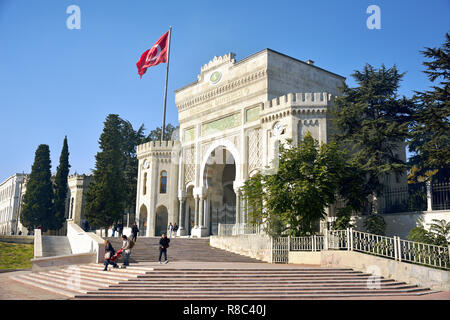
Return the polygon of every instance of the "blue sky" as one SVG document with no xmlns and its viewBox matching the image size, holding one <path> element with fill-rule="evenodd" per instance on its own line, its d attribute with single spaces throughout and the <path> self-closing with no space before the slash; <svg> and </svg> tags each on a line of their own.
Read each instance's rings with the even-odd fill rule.
<svg viewBox="0 0 450 320">
<path fill-rule="evenodd" d="M 444 34 L 450 30 L 450 0 L 418 1 L 381 1 L 377 0 L 327 1 L 323 0 L 307 1 L 182 1 L 44 0 L 38 1 L 0 0 L 0 182 L 17 172 L 30 172 L 38 144 L 49 144 L 51 152 L 52 172 L 56 170 L 64 136 L 68 136 L 71 172 L 89 173 L 95 165 L 95 155 L 98 150 L 98 140 L 103 128 L 103 122 L 109 113 L 116 113 L 137 127 L 144 123 L 147 131 L 161 125 L 165 70 L 165 64 L 150 68 L 141 81 L 137 73 L 136 63 L 142 53 L 149 48 L 171 25 L 173 29 L 167 107 L 167 122 L 178 124 L 173 91 L 195 80 L 202 66 L 214 57 L 234 52 L 238 61 L 267 47 L 302 60 L 313 59 L 316 65 L 346 77 L 349 84 L 354 85 L 349 74 L 369 63 L 378 68 L 382 63 L 389 67 L 396 64 L 401 72 L 406 72 L 399 94 L 410 96 L 414 90 L 425 90 L 430 84 L 423 72 L 423 57 L 419 51 L 426 47 L 438 47 L 444 42 Z M 381 30 L 369 30 L 366 25 L 368 5 L 378 5 L 381 10 Z M 66 27 L 67 9 L 72 4 L 81 8 L 81 30 L 70 30 Z"/>
</svg>

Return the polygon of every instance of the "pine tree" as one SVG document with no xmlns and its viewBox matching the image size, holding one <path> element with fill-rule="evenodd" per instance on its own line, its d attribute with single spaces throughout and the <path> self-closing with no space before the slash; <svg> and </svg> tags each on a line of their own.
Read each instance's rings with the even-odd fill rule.
<svg viewBox="0 0 450 320">
<path fill-rule="evenodd" d="M 120 117 L 115 114 L 109 114 L 104 123 L 104 128 L 99 140 L 100 150 L 96 155 L 96 167 L 93 171 L 93 180 L 90 184 L 86 193 L 86 207 L 85 205 L 86 218 L 91 226 L 107 228 L 114 223 L 122 218 L 124 211 L 126 196 L 126 184 L 123 171 L 125 160 L 123 149 L 123 140 L 121 128 L 122 123 Z"/>
<path fill-rule="evenodd" d="M 415 106 L 411 128 L 411 138 L 409 144 L 409 150 L 414 153 L 410 160 L 412 168 L 410 177 L 413 181 L 417 179 L 421 182 L 429 179 L 436 174 L 442 178 L 448 179 L 448 174 L 450 170 L 450 61 L 450 36 L 447 32 L 446 37 L 446 42 L 439 48 L 427 48 L 421 53 L 427 58 L 432 60 L 423 63 L 427 68 L 426 73 L 430 81 L 437 84 L 432 86 L 430 91 L 416 92 L 414 98 Z"/>
<path fill-rule="evenodd" d="M 411 107 L 411 101 L 397 96 L 399 84 L 404 74 L 399 73 L 396 66 L 387 69 L 384 65 L 378 70 L 367 64 L 362 71 L 356 71 L 351 75 L 359 85 L 353 89 L 344 84 L 343 95 L 335 100 L 335 108 L 334 113 L 337 130 L 336 139 L 352 150 L 352 164 L 366 173 L 366 188 L 372 195 L 372 210 L 374 210 L 374 204 L 375 196 L 381 194 L 384 187 L 383 182 L 385 175 L 389 174 L 402 175 L 408 166 L 397 155 L 399 148 L 402 148 L 408 134 L 408 126 L 410 121 Z"/>
<path fill-rule="evenodd" d="M 27 189 L 25 194 L 21 219 L 22 223 L 28 230 L 32 230 L 41 225 L 43 233 L 52 227 L 52 222 L 54 218 L 54 209 L 53 198 L 54 200 L 53 188 L 51 178 L 51 166 L 49 146 L 41 143 L 38 147 L 35 153 L 35 158 L 27 185 Z"/>
<path fill-rule="evenodd" d="M 55 198 L 54 202 L 55 210 L 55 215 L 52 227 L 50 228 L 53 230 L 59 230 L 63 226 L 65 219 L 66 200 L 67 196 L 68 186 L 68 177 L 70 165 L 69 164 L 69 152 L 68 150 L 67 135 L 64 139 L 63 146 L 59 160 L 59 164 L 55 178 L 54 192 Z"/>
</svg>

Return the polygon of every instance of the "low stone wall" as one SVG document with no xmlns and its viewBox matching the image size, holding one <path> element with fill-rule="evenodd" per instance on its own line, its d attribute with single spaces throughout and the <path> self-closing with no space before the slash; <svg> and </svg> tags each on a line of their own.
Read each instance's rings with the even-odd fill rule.
<svg viewBox="0 0 450 320">
<path fill-rule="evenodd" d="M 321 263 L 321 252 L 298 251 L 290 251 L 289 253 L 288 260 L 290 264 L 299 264 L 316 265 L 320 265 Z"/>
<path fill-rule="evenodd" d="M 271 242 L 269 237 L 262 235 L 242 235 L 238 236 L 210 236 L 210 246 L 229 251 L 234 253 L 243 255 L 260 260 L 267 262 L 271 262 L 270 259 L 270 248 Z"/>
<path fill-rule="evenodd" d="M 411 284 L 429 288 L 436 290 L 450 291 L 450 272 L 419 265 L 402 262 L 353 251 L 335 250 L 326 250 L 318 252 L 289 252 L 289 263 L 300 264 L 313 264 L 317 263 L 324 267 L 340 267 L 351 268 L 358 271 L 374 274 L 373 275 L 404 282 Z"/>
<path fill-rule="evenodd" d="M 450 222 L 450 210 L 443 210 L 439 211 L 435 210 L 430 212 L 425 211 L 413 212 L 386 214 L 380 214 L 386 222 L 386 236 L 390 237 L 397 236 L 403 239 L 407 239 L 407 235 L 409 234 L 410 230 L 417 226 L 418 219 L 423 219 L 427 228 L 433 219 L 441 220 L 445 220 L 447 223 Z M 354 218 L 356 223 L 356 229 L 359 230 L 364 231 L 364 227 L 363 227 L 365 216 L 359 216 Z"/>
<path fill-rule="evenodd" d="M 69 255 L 49 257 L 46 257 L 31 259 L 32 265 L 32 272 L 38 272 L 44 270 L 48 270 L 52 268 L 57 268 L 63 266 L 83 264 L 96 263 L 97 261 L 97 255 L 94 251 L 90 253 L 86 253 Z"/>
<path fill-rule="evenodd" d="M 0 235 L 0 242 L 14 243 L 21 244 L 34 244 L 34 236 L 20 236 L 16 235 L 12 236 L 6 235 Z"/>
</svg>

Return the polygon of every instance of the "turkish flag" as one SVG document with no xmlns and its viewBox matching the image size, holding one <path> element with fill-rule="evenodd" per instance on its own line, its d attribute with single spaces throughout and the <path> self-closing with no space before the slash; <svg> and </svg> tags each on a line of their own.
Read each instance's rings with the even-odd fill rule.
<svg viewBox="0 0 450 320">
<path fill-rule="evenodd" d="M 146 72 L 147 68 L 153 66 L 157 65 L 161 63 L 166 63 L 167 61 L 168 41 L 169 31 L 162 35 L 158 40 L 150 49 L 144 52 L 141 56 L 139 60 L 136 64 L 138 69 L 138 73 L 142 79 L 142 75 Z"/>
</svg>

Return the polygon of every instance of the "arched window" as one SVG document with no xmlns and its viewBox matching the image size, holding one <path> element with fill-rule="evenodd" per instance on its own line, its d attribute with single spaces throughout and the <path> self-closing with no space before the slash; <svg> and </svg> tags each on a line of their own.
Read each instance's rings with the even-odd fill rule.
<svg viewBox="0 0 450 320">
<path fill-rule="evenodd" d="M 166 171 L 162 171 L 160 175 L 160 193 L 166 193 L 167 191 L 167 173 Z"/>
<path fill-rule="evenodd" d="M 144 173 L 143 189 L 143 195 L 146 195 L 147 185 L 147 173 Z"/>
</svg>

